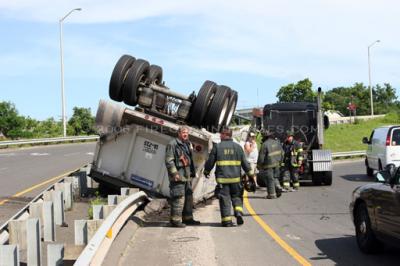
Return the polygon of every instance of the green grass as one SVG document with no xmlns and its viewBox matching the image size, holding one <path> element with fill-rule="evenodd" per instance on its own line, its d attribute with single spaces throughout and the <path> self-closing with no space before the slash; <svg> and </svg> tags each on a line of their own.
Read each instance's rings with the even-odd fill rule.
<svg viewBox="0 0 400 266">
<path fill-rule="evenodd" d="M 349 124 L 331 125 L 325 132 L 325 149 L 330 149 L 334 152 L 347 151 L 366 150 L 367 146 L 362 143 L 362 137 L 369 137 L 373 129 L 380 126 L 387 125 L 393 125 L 400 124 L 400 118 L 399 114 L 395 113 L 389 113 L 383 118 L 379 118 L 366 121 L 358 121 L 354 124 Z"/>
</svg>

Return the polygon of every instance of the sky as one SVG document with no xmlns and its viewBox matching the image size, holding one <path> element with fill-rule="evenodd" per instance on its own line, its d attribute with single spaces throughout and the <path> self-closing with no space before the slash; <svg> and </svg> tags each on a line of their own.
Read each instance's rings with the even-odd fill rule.
<svg viewBox="0 0 400 266">
<path fill-rule="evenodd" d="M 232 0 L 228 1 L 212 0 L 193 1 L 189 0 L 149 0 L 145 1 L 129 0 L 113 1 L 95 0 L 0 0 L 0 101 L 9 101 L 15 104 L 20 114 L 41 120 L 51 117 L 61 120 L 61 77 L 59 20 L 74 8 L 83 8 L 69 15 L 63 22 L 64 75 L 67 117 L 71 117 L 73 107 L 90 107 L 94 115 L 100 99 L 109 99 L 108 92 L 109 79 L 116 62 L 125 53 L 163 67 L 165 85 L 177 92 L 188 95 L 193 91 L 198 91 L 205 80 L 211 80 L 221 85 L 226 85 L 239 92 L 238 109 L 259 106 L 276 101 L 276 94 L 280 87 L 307 78 L 313 82 L 314 89 L 321 86 L 324 91 L 341 86 L 350 86 L 357 82 L 368 84 L 368 46 L 379 39 L 371 48 L 371 71 L 372 85 L 388 83 L 400 90 L 400 15 L 400 2 L 395 0 L 274 0 Z"/>
</svg>

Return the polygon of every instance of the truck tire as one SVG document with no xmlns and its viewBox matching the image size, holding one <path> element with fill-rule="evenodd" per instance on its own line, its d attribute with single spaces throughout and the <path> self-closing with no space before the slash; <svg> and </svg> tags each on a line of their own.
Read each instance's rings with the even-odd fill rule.
<svg viewBox="0 0 400 266">
<path fill-rule="evenodd" d="M 192 107 L 189 120 L 190 124 L 196 126 L 201 127 L 211 101 L 213 98 L 217 88 L 217 84 L 211 81 L 208 80 L 203 83 L 202 87 L 201 87 L 196 99 L 193 104 Z"/>
<path fill-rule="evenodd" d="M 320 186 L 322 182 L 321 173 L 322 172 L 313 172 L 312 175 L 312 181 L 313 185 L 318 186 Z"/>
<path fill-rule="evenodd" d="M 237 105 L 238 94 L 236 91 L 232 90 L 231 89 L 231 93 L 229 99 L 228 107 L 226 115 L 224 119 L 223 125 L 225 126 L 229 126 L 229 124 L 230 124 Z"/>
<path fill-rule="evenodd" d="M 135 58 L 129 55 L 122 55 L 116 64 L 114 68 L 110 79 L 109 90 L 109 95 L 111 99 L 120 102 L 123 100 L 122 91 L 127 72 L 134 62 Z"/>
<path fill-rule="evenodd" d="M 214 97 L 211 102 L 206 116 L 205 123 L 202 125 L 207 128 L 210 132 L 214 133 L 218 132 L 223 124 L 228 108 L 229 96 L 231 92 L 230 88 L 222 85 L 218 87 Z"/>
<path fill-rule="evenodd" d="M 369 166 L 367 158 L 365 160 L 366 169 L 366 173 L 368 177 L 372 177 L 374 172 L 375 171 L 371 168 L 369 168 Z"/>
<path fill-rule="evenodd" d="M 324 172 L 323 179 L 323 183 L 328 186 L 331 186 L 332 184 L 332 171 L 326 171 L 328 172 Z"/>
<path fill-rule="evenodd" d="M 150 83 L 154 83 L 158 85 L 159 85 L 162 83 L 163 79 L 163 71 L 161 67 L 157 65 L 151 65 L 149 69 L 149 74 L 148 74 L 146 82 L 150 84 Z"/>
<path fill-rule="evenodd" d="M 149 72 L 146 83 L 147 82 L 149 84 L 154 83 L 158 85 L 161 85 L 163 81 L 163 71 L 161 67 L 157 65 L 151 65 L 149 71 Z M 156 106 L 158 109 L 162 109 L 165 107 L 167 96 L 161 93 L 156 93 Z"/>
<path fill-rule="evenodd" d="M 146 61 L 141 59 L 137 59 L 129 70 L 127 74 L 125 82 L 122 90 L 124 103 L 131 106 L 135 106 L 138 101 L 138 90 L 140 82 L 145 82 L 148 76 L 149 72 L 149 63 Z"/>
</svg>

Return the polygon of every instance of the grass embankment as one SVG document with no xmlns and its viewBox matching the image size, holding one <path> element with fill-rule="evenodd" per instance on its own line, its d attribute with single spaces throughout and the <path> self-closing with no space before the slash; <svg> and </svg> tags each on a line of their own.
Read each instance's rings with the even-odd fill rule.
<svg viewBox="0 0 400 266">
<path fill-rule="evenodd" d="M 331 151 L 333 152 L 350 151 L 367 150 L 367 145 L 362 143 L 362 137 L 369 137 L 373 129 L 380 126 L 387 125 L 400 125 L 400 118 L 399 114 L 395 113 L 388 113 L 385 117 L 381 118 L 373 119 L 365 121 L 356 120 L 356 123 L 352 124 L 348 124 L 332 125 L 325 131 L 325 148 L 333 150 Z"/>
</svg>

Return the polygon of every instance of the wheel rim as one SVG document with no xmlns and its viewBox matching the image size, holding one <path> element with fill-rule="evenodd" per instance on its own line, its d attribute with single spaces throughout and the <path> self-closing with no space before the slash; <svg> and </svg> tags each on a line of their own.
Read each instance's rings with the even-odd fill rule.
<svg viewBox="0 0 400 266">
<path fill-rule="evenodd" d="M 230 123 L 235 109 L 237 107 L 234 105 L 232 105 L 231 109 L 229 111 L 226 122 L 226 126 L 229 126 Z"/>
<path fill-rule="evenodd" d="M 225 115 L 227 111 L 228 104 L 229 100 L 228 102 L 229 99 L 227 98 L 224 103 L 223 107 L 221 111 L 221 113 L 219 117 L 218 123 L 218 127 L 221 126 L 225 117 Z"/>
</svg>

